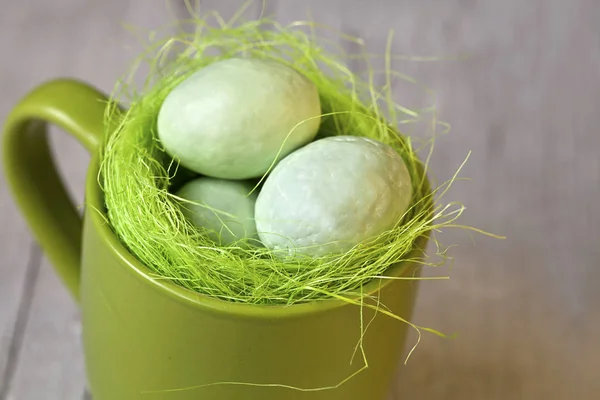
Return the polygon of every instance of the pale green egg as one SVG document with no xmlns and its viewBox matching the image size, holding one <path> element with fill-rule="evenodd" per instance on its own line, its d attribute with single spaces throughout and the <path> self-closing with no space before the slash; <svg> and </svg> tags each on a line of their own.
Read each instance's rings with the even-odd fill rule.
<svg viewBox="0 0 600 400">
<path fill-rule="evenodd" d="M 255 215 L 258 234 L 264 245 L 284 255 L 304 254 L 314 256 L 342 253 L 359 243 L 379 235 L 399 223 L 411 203 L 412 191 L 410 174 L 401 156 L 389 146 L 377 141 L 362 137 L 336 136 L 318 140 L 290 154 L 277 165 L 266 180 L 256 202 Z"/>
<path fill-rule="evenodd" d="M 216 243 L 222 245 L 227 245 L 242 239 L 256 239 L 257 235 L 254 217 L 255 204 L 257 196 L 256 192 L 248 195 L 254 187 L 251 183 L 242 181 L 230 181 L 207 177 L 201 177 L 188 182 L 177 191 L 174 195 L 184 200 L 179 200 L 182 211 L 186 218 L 195 226 L 201 229 Z"/>
<path fill-rule="evenodd" d="M 319 127 L 321 110 L 318 91 L 312 82 L 294 69 L 279 62 L 260 59 L 231 58 L 213 63 L 199 70 L 174 88 L 167 96 L 159 112 L 157 124 L 159 137 L 168 153 L 179 160 L 184 167 L 203 175 L 227 179 L 243 179 L 262 176 L 268 169 L 279 153 L 280 158 L 314 139 Z"/>
</svg>

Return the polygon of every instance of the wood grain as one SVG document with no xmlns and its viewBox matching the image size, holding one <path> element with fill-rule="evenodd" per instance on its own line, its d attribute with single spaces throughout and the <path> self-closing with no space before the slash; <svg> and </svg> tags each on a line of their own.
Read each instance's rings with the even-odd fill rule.
<svg viewBox="0 0 600 400">
<path fill-rule="evenodd" d="M 50 3 L 40 0 L 25 3 L 13 2 L 2 7 L 0 50 L 11 62 L 2 64 L 1 76 L 2 94 L 0 101 L 2 119 L 14 103 L 29 90 L 45 80 L 63 76 L 79 78 L 109 92 L 143 46 L 130 30 L 134 27 L 141 32 L 167 24 L 173 15 L 162 3 L 148 8 L 148 2 L 140 0 L 120 1 L 86 4 L 72 0 L 61 0 Z M 33 400 L 41 399 L 56 400 L 81 399 L 85 382 L 79 338 L 79 318 L 77 308 L 58 280 L 47 260 L 43 259 L 38 281 L 36 272 L 40 267 L 40 257 L 30 253 L 31 239 L 8 194 L 8 189 L 0 177 L 1 236 L 0 305 L 0 331 L 3 337 L 0 346 L 0 399 Z M 52 129 L 51 140 L 59 168 L 77 204 L 82 204 L 85 174 L 89 156 L 77 142 L 56 129 Z M 180 7 L 172 12 L 183 12 Z"/>
<path fill-rule="evenodd" d="M 439 182 L 451 176 L 470 150 L 474 151 L 462 174 L 473 180 L 459 183 L 446 197 L 466 204 L 464 223 L 507 236 L 505 241 L 449 230 L 439 239 L 461 245 L 452 252 L 456 259 L 453 268 L 427 271 L 429 275 L 448 274 L 451 280 L 423 283 L 414 320 L 419 324 L 459 335 L 454 339 L 440 339 L 427 334 L 406 367 L 401 365 L 394 399 L 595 399 L 600 390 L 596 376 L 600 366 L 600 348 L 595 344 L 600 331 L 599 261 L 600 213 L 596 205 L 600 196 L 600 140 L 596 122 L 600 101 L 600 3 L 594 0 L 479 1 L 475 0 L 388 0 L 302 1 L 267 1 L 265 11 L 284 23 L 306 18 L 309 7 L 313 19 L 363 38 L 370 52 L 383 53 L 390 28 L 394 28 L 393 52 L 410 55 L 442 57 L 435 62 L 394 61 L 394 68 L 435 89 L 439 117 L 452 125 L 452 132 L 439 138 L 430 168 Z M 164 3 L 148 6 L 146 1 L 108 1 L 91 5 L 69 0 L 47 2 L 7 2 L 0 17 L 0 49 L 9 61 L 0 65 L 0 118 L 25 90 L 50 77 L 67 75 L 83 78 L 108 91 L 137 47 L 119 27 L 120 20 L 152 27 L 164 22 Z M 15 361 L 10 394 L 15 399 L 80 399 L 82 395 L 81 355 L 78 351 L 76 310 L 45 263 L 35 283 L 37 263 L 27 232 L 0 177 L 0 333 L 0 377 L 10 355 Z M 73 193 L 81 194 L 87 155 L 65 136 L 56 135 L 62 170 L 72 183 Z M 430 100 L 419 86 L 400 80 L 394 83 L 396 101 L 418 108 Z M 243 1 L 213 1 L 202 2 L 204 10 L 214 8 L 231 17 Z M 43 381 L 44 371 L 65 384 L 54 390 Z M 54 346 L 65 354 L 43 353 L 42 346 Z M 260 0 L 246 14 L 255 15 L 263 8 Z M 25 335 L 14 340 L 15 327 Z M 358 63 L 352 66 L 358 71 L 365 66 Z M 418 128 L 406 133 L 420 135 Z M 373 64 L 380 70 L 381 60 Z"/>
<path fill-rule="evenodd" d="M 48 262 L 44 259 L 31 306 L 30 315 L 22 341 L 19 358 L 14 375 L 11 381 L 8 399 L 26 399 L 79 400 L 84 392 L 85 382 L 85 374 L 80 337 L 81 333 L 80 317 L 78 308 L 64 288 Z"/>
</svg>

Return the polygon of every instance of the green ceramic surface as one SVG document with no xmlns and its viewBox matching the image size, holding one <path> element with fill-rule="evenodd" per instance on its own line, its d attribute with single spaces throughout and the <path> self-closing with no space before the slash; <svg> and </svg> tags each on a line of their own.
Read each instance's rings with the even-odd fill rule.
<svg viewBox="0 0 600 400">
<path fill-rule="evenodd" d="M 84 84 L 73 80 L 55 80 L 40 86 L 25 97 L 14 109 L 6 121 L 3 140 L 5 174 L 15 198 L 33 233 L 82 309 L 84 345 L 88 381 L 95 400 L 362 400 L 384 400 L 393 381 L 404 345 L 408 326 L 378 313 L 363 340 L 370 368 L 337 389 L 305 392 L 279 387 L 258 387 L 226 384 L 198 387 L 217 382 L 273 383 L 306 388 L 334 386 L 363 365 L 359 355 L 350 366 L 350 360 L 360 336 L 359 308 L 335 300 L 284 307 L 233 304 L 205 297 L 164 281 L 153 280 L 146 269 L 120 243 L 107 223 L 103 207 L 103 194 L 97 182 L 103 132 L 104 95 Z M 46 136 L 46 123 L 55 124 L 79 140 L 93 156 L 88 171 L 84 217 L 82 222 L 54 167 Z M 417 287 L 413 279 L 369 283 L 364 292 L 380 291 L 380 300 L 396 314 L 410 319 Z M 389 271 L 390 275 L 412 275 L 419 272 L 415 265 L 398 265 Z M 414 248 L 424 248 L 428 239 L 424 238 Z M 365 321 L 369 321 L 374 313 L 365 310 Z"/>
</svg>

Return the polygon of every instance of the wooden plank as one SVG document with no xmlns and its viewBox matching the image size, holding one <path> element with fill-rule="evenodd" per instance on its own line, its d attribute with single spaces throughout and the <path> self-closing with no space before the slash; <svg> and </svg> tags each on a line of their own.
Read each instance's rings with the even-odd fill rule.
<svg viewBox="0 0 600 400">
<path fill-rule="evenodd" d="M 3 325 L 5 332 L 2 336 L 2 346 L 0 356 L 0 399 L 5 399 L 8 391 L 8 385 L 14 375 L 17 361 L 19 356 L 22 342 L 22 337 L 25 332 L 33 295 L 38 276 L 40 265 L 41 253 L 37 246 L 33 245 L 28 235 L 23 234 L 24 243 L 18 248 L 24 252 L 23 259 L 27 259 L 27 263 L 21 271 L 22 275 L 5 274 L 4 286 L 8 286 L 8 283 L 16 284 L 16 290 L 3 292 L 4 298 L 15 302 L 0 303 L 2 309 Z M 17 267 L 20 265 L 11 263 L 11 267 Z M 29 243 L 29 249 L 26 248 Z"/>
<path fill-rule="evenodd" d="M 81 344 L 81 330 L 79 310 L 69 295 L 63 288 L 61 283 L 48 262 L 44 259 L 32 304 L 29 321 L 23 337 L 19 360 L 10 387 L 8 398 L 28 400 L 40 399 L 65 400 L 80 400 L 85 386 L 85 374 Z"/>
<path fill-rule="evenodd" d="M 216 11 L 225 22 L 229 22 L 235 16 L 239 17 L 241 20 L 254 19 L 258 16 L 262 7 L 262 1 L 232 0 L 225 2 L 217 0 L 203 0 L 199 2 L 200 6 L 194 8 L 196 12 L 199 10 L 201 15 L 206 15 Z M 192 5 L 197 6 L 197 2 L 191 1 Z"/>
<path fill-rule="evenodd" d="M 442 56 L 468 53 L 469 58 L 428 63 L 395 60 L 394 67 L 437 89 L 440 116 L 452 124 L 453 133 L 440 138 L 431 167 L 441 181 L 454 171 L 469 149 L 474 151 L 464 173 L 474 181 L 457 185 L 450 198 L 464 201 L 469 209 L 463 221 L 508 236 L 506 241 L 478 239 L 475 247 L 468 235 L 448 230 L 443 241 L 462 245 L 454 252 L 457 262 L 452 270 L 431 271 L 451 274 L 451 281 L 423 283 L 414 320 L 420 324 L 460 335 L 452 341 L 426 336 L 407 366 L 401 368 L 395 398 L 434 399 L 592 399 L 600 390 L 595 374 L 600 366 L 600 351 L 595 342 L 600 334 L 598 248 L 600 217 L 596 204 L 600 194 L 599 136 L 594 131 L 600 96 L 597 16 L 600 6 L 595 0 L 517 2 L 473 2 L 461 0 L 395 1 L 294 2 L 282 0 L 269 8 L 283 22 L 306 18 L 306 3 L 314 5 L 313 17 L 325 23 L 341 26 L 362 38 L 374 52 L 383 52 L 389 27 L 395 28 L 394 51 L 405 54 Z M 0 28 L 14 33 L 20 25 L 37 26 L 49 33 L 44 46 L 39 46 L 39 37 L 25 30 L 15 43 L 6 33 L 0 38 L 3 54 L 22 54 L 3 67 L 5 93 L 17 93 L 46 77 L 69 73 L 90 80 L 108 90 L 124 67 L 125 50 L 103 42 L 106 37 L 118 44 L 125 40 L 114 20 L 161 19 L 135 2 L 112 1 L 86 7 L 66 0 L 47 6 L 14 2 L 4 8 L 11 17 Z M 64 365 L 78 365 L 75 309 L 64 294 L 47 266 L 43 267 L 27 324 L 20 362 L 14 367 L 13 398 L 81 399 L 82 378 Z M 18 220 L 2 202 L 2 226 L 17 221 L 17 230 L 0 229 L 3 269 L 0 284 L 0 330 L 12 333 L 22 292 L 26 261 L 18 245 L 27 234 L 19 235 Z M 69 392 L 49 391 L 33 378 L 45 370 L 74 377 L 67 385 Z M 50 360 L 61 365 L 54 370 L 46 370 L 48 361 L 32 343 L 55 343 L 70 356 Z M 422 92 L 411 85 L 398 83 L 396 99 L 407 105 L 423 103 Z M 85 161 L 83 153 L 62 166 L 80 194 L 83 178 L 78 169 Z M 225 13 L 238 9 L 229 2 L 210 2 Z M 75 153 L 69 140 L 56 137 L 66 154 Z M 3 352 L 7 355 L 11 339 L 0 342 L 0 372 Z M 31 68 L 31 59 L 41 59 L 44 68 Z M 53 321 L 42 318 L 54 303 Z M 77 24 L 70 26 L 60 23 L 66 15 Z M 30 387 L 45 391 L 36 398 Z M 10 103 L 0 98 L 3 113 Z"/>
<path fill-rule="evenodd" d="M 164 7 L 148 7 L 148 3 L 142 0 L 122 1 L 116 0 L 93 4 L 83 4 L 74 0 L 65 0 L 49 3 L 38 0 L 26 3 L 12 3 L 3 9 L 3 16 L 13 16 L 2 25 L 2 54 L 15 54 L 2 72 L 4 85 L 15 85 L 0 100 L 3 112 L 30 88 L 46 79 L 63 76 L 69 76 L 83 79 L 108 92 L 122 75 L 141 47 L 132 34 L 124 28 L 124 23 L 145 29 L 155 28 L 169 22 L 170 14 Z M 0 229 L 3 265 L 0 287 L 0 328 L 3 334 L 0 350 L 0 373 L 10 353 L 12 365 L 4 375 L 11 380 L 5 386 L 6 399 L 39 399 L 58 400 L 81 399 L 84 391 L 83 361 L 79 340 L 80 327 L 77 307 L 62 286 L 48 262 L 44 259 L 38 282 L 31 280 L 26 285 L 35 285 L 35 295 L 26 292 L 25 306 L 31 303 L 31 311 L 26 306 L 21 313 L 23 321 L 16 325 L 23 337 L 12 337 L 11 331 L 15 325 L 17 304 L 22 296 L 29 245 L 29 237 L 11 203 L 5 200 L 5 188 L 3 184 L 0 189 L 2 227 L 16 225 L 16 230 Z M 77 204 L 82 204 L 86 167 L 89 157 L 80 145 L 63 133 L 53 130 L 51 139 L 60 169 Z M 36 30 L 21 31 L 21 26 L 35 26 Z M 35 278 L 39 260 L 30 273 Z M 43 42 L 39 35 L 40 30 L 44 32 Z"/>
<path fill-rule="evenodd" d="M 0 333 L 0 399 L 6 391 L 5 383 L 14 371 L 14 363 L 18 354 L 18 346 L 14 336 L 22 333 L 27 317 L 29 300 L 39 267 L 39 258 L 31 254 L 32 244 L 29 233 L 10 195 L 3 172 L 0 176 Z M 3 5 L 3 11 L 0 15 L 0 51 L 10 62 L 3 63 L 0 70 L 0 92 L 0 121 L 3 121 L 13 105 L 31 86 L 30 82 L 43 74 L 43 70 L 23 67 L 27 63 L 22 54 L 17 55 L 27 41 L 15 33 L 22 29 L 19 7 L 14 3 Z M 21 73 L 17 73 L 18 67 L 14 64 L 21 64 Z"/>
</svg>

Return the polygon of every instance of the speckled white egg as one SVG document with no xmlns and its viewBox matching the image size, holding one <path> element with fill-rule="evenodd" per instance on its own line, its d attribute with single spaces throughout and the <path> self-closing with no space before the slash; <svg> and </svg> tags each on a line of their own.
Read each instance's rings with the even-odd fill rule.
<svg viewBox="0 0 600 400">
<path fill-rule="evenodd" d="M 256 202 L 255 215 L 258 234 L 264 245 L 282 255 L 291 256 L 302 254 L 313 256 L 343 253 L 362 241 L 375 237 L 398 224 L 410 204 L 412 195 L 411 178 L 403 159 L 393 148 L 378 141 L 362 137 L 335 136 L 318 140 L 290 154 L 277 165 L 266 180 Z"/>
<path fill-rule="evenodd" d="M 159 112 L 157 124 L 158 135 L 168 153 L 179 160 L 184 167 L 203 175 L 227 179 L 243 179 L 262 176 L 274 161 L 281 148 L 280 158 L 314 139 L 319 127 L 321 110 L 318 92 L 314 84 L 298 71 L 282 63 L 269 60 L 245 58 L 232 58 L 212 63 L 196 72 L 173 89 L 167 96 Z"/>
<path fill-rule="evenodd" d="M 248 195 L 254 187 L 251 183 L 242 181 L 232 181 L 206 177 L 200 177 L 188 182 L 177 191 L 174 195 L 184 200 L 179 200 L 182 211 L 186 218 L 195 226 L 205 231 L 208 236 L 216 243 L 222 245 L 227 245 L 245 238 L 251 239 L 257 237 L 254 215 L 255 205 L 257 195 L 256 192 Z"/>
</svg>

